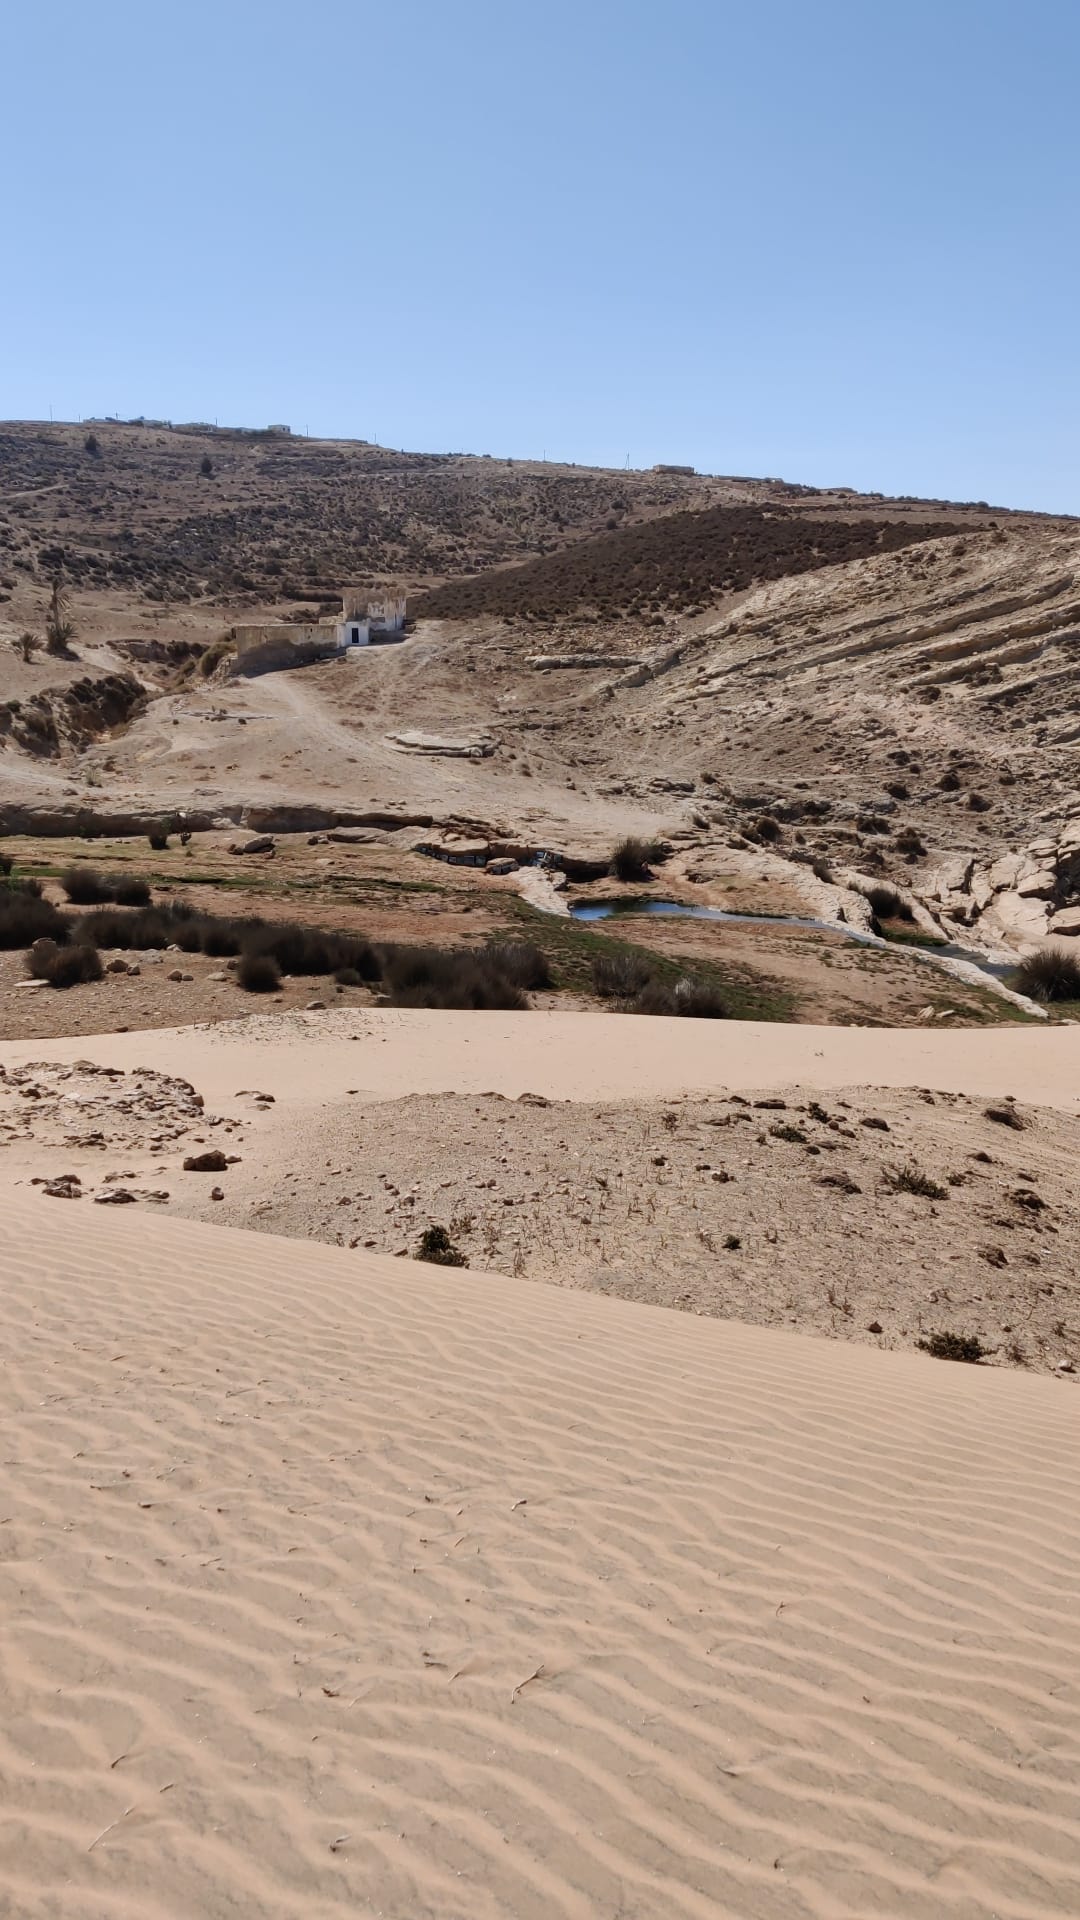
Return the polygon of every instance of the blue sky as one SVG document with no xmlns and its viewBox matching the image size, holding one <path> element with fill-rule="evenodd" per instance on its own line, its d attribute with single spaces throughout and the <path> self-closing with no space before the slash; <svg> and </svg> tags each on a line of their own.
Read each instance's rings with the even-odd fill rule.
<svg viewBox="0 0 1080 1920">
<path fill-rule="evenodd" d="M 1076 0 L 738 0 L 305 0 L 187 0 L 39 0 L 8 12 L 1 43 L 8 82 L 0 142 L 6 205 L 0 232 L 0 416 L 75 418 L 106 412 L 292 426 L 412 448 L 536 455 L 606 464 L 688 461 L 703 469 L 1080 512 L 1079 6 Z"/>
</svg>

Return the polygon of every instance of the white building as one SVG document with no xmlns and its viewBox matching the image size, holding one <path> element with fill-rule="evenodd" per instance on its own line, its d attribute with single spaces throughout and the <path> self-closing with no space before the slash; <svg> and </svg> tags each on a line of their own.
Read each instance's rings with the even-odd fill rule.
<svg viewBox="0 0 1080 1920">
<path fill-rule="evenodd" d="M 343 614 L 337 628 L 337 644 L 339 651 L 402 637 L 406 618 L 406 596 L 388 592 L 369 593 L 365 590 L 352 590 L 343 594 Z"/>
</svg>

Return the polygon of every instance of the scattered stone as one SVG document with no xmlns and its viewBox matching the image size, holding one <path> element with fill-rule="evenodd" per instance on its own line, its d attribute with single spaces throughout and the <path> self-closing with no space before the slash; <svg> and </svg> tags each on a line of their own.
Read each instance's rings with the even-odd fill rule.
<svg viewBox="0 0 1080 1920">
<path fill-rule="evenodd" d="M 886 1132 L 891 1130 L 888 1123 L 882 1118 L 875 1116 L 864 1116 L 859 1123 L 865 1128 Z"/>
<path fill-rule="evenodd" d="M 51 1197 L 70 1199 L 81 1199 L 83 1195 L 79 1176 L 72 1174 L 48 1179 L 41 1178 L 34 1180 L 31 1184 L 41 1184 L 43 1193 Z"/>
<path fill-rule="evenodd" d="M 128 971 L 128 963 L 123 959 L 119 957 L 114 957 L 107 965 L 105 971 L 111 974 L 126 974 Z"/>
<path fill-rule="evenodd" d="M 231 1160 L 220 1150 L 214 1149 L 185 1157 L 183 1164 L 183 1171 L 206 1172 L 216 1172 L 226 1170 Z"/>
<path fill-rule="evenodd" d="M 881 1335 L 883 1331 L 883 1327 L 879 1321 L 874 1320 L 867 1324 L 866 1330 L 873 1335 Z"/>
<path fill-rule="evenodd" d="M 215 1186 L 211 1191 L 210 1198 L 214 1201 L 219 1201 L 223 1200 L 225 1196 L 224 1191 L 220 1186 Z"/>
<path fill-rule="evenodd" d="M 115 1187 L 93 1195 L 94 1203 L 112 1205 L 127 1204 L 135 1202 L 137 1196 L 127 1188 Z"/>
<path fill-rule="evenodd" d="M 994 1106 L 984 1109 L 984 1118 L 998 1124 L 1006 1126 L 1018 1131 L 1025 1130 L 1028 1123 L 1012 1104 L 999 1107 Z"/>
<path fill-rule="evenodd" d="M 184 975 L 181 969 L 175 968 L 168 972 L 167 978 L 170 982 L 181 983 L 184 979 Z"/>
<path fill-rule="evenodd" d="M 242 842 L 233 842 L 229 844 L 228 850 L 231 854 L 240 855 L 273 854 L 275 850 L 275 843 L 273 835 L 259 835 Z"/>
</svg>

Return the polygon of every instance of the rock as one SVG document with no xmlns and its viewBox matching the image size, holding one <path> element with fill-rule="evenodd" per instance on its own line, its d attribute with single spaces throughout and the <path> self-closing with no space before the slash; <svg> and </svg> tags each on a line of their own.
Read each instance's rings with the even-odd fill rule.
<svg viewBox="0 0 1080 1920">
<path fill-rule="evenodd" d="M 115 957 L 107 964 L 106 971 L 111 974 L 126 974 L 128 971 L 128 963 L 123 959 L 119 957 Z"/>
<path fill-rule="evenodd" d="M 17 988 L 25 990 L 37 990 L 45 987 L 49 984 L 44 980 L 35 978 L 19 980 L 14 983 Z"/>
<path fill-rule="evenodd" d="M 94 1195 L 94 1204 L 102 1204 L 115 1205 L 133 1203 L 136 1199 L 136 1195 L 128 1189 L 118 1187 L 109 1189 Z"/>
<path fill-rule="evenodd" d="M 319 1011 L 326 1010 L 326 1002 L 316 999 L 306 1003 L 305 1011 Z"/>
<path fill-rule="evenodd" d="M 1075 1373 L 1075 1363 L 1070 1359 L 1066 1358 L 1056 1363 L 1056 1371 L 1063 1373 L 1070 1374 Z"/>
<path fill-rule="evenodd" d="M 265 834 L 255 836 L 243 842 L 236 841 L 229 844 L 228 850 L 231 854 L 238 855 L 273 854 L 275 850 L 275 843 L 273 835 Z"/>
<path fill-rule="evenodd" d="M 867 1330 L 870 1334 L 879 1335 L 883 1332 L 882 1324 L 876 1319 L 867 1324 Z"/>
<path fill-rule="evenodd" d="M 167 978 L 170 982 L 174 982 L 178 983 L 183 982 L 185 976 L 180 969 L 176 968 L 169 971 Z"/>
<path fill-rule="evenodd" d="M 931 876 L 927 891 L 937 898 L 943 899 L 952 894 L 966 894 L 975 864 L 974 856 L 958 855 L 944 862 Z"/>
<path fill-rule="evenodd" d="M 127 970 L 129 977 L 141 977 L 141 966 L 136 961 L 128 964 Z"/>
<path fill-rule="evenodd" d="M 1080 936 L 1080 907 L 1069 907 L 1052 914 L 1049 920 L 1049 930 L 1051 934 L 1073 937 Z"/>
<path fill-rule="evenodd" d="M 987 878 L 995 893 L 1015 886 L 1024 867 L 1024 856 L 1018 853 L 1011 853 L 1002 856 L 988 868 Z"/>
<path fill-rule="evenodd" d="M 487 861 L 485 871 L 495 876 L 505 875 L 516 871 L 518 864 L 515 860 L 509 857 L 498 857 Z"/>
<path fill-rule="evenodd" d="M 216 1172 L 226 1170 L 230 1162 L 224 1152 L 215 1149 L 188 1156 L 183 1160 L 183 1171 Z"/>
<path fill-rule="evenodd" d="M 79 1176 L 71 1174 L 33 1182 L 41 1185 L 43 1193 L 51 1197 L 70 1199 L 82 1199 L 81 1182 Z"/>
<path fill-rule="evenodd" d="M 532 1092 L 523 1092 L 517 1099 L 517 1103 L 540 1108 L 549 1108 L 552 1104 L 549 1098 Z"/>
<path fill-rule="evenodd" d="M 224 971 L 214 971 L 207 976 L 208 980 L 215 983 L 227 982 L 228 978 L 228 974 Z"/>
<path fill-rule="evenodd" d="M 1055 868 L 1048 866 L 1041 866 L 1019 881 L 1016 890 L 1022 900 L 1037 898 L 1051 899 L 1055 891 L 1057 878 Z"/>
<path fill-rule="evenodd" d="M 224 1199 L 224 1190 L 219 1186 L 215 1186 L 211 1191 L 210 1198 L 214 1201 L 220 1201 Z"/>
</svg>

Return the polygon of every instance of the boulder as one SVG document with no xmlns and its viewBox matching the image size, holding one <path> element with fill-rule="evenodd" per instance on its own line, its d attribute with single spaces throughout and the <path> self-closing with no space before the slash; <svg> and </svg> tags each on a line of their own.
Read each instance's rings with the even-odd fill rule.
<svg viewBox="0 0 1080 1920">
<path fill-rule="evenodd" d="M 1054 894 L 1057 882 L 1056 870 L 1050 866 L 1040 866 L 1019 881 L 1016 890 L 1023 899 L 1041 898 L 1050 899 Z"/>
<path fill-rule="evenodd" d="M 1080 936 L 1080 907 L 1069 907 L 1052 914 L 1049 920 L 1049 933 L 1072 938 Z"/>
<path fill-rule="evenodd" d="M 967 893 L 975 864 L 974 855 L 957 855 L 943 862 L 930 878 L 927 891 L 935 898 L 944 899 L 951 895 Z"/>
<path fill-rule="evenodd" d="M 272 835 L 266 834 L 255 836 L 243 842 L 235 841 L 229 844 L 228 850 L 231 854 L 238 855 L 273 854 L 275 850 L 275 842 Z"/>
</svg>

